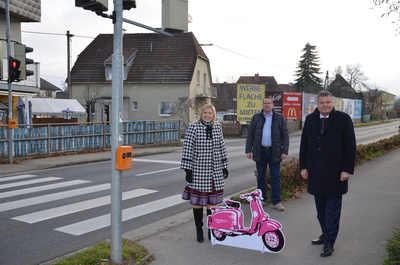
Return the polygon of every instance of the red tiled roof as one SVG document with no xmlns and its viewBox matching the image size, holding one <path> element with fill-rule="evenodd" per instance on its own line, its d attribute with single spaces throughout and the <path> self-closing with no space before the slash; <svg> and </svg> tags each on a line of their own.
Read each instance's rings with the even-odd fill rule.
<svg viewBox="0 0 400 265">
<path fill-rule="evenodd" d="M 192 79 L 197 58 L 200 57 L 208 61 L 208 58 L 199 44 L 193 33 L 174 32 L 172 37 L 167 36 L 155 33 L 147 34 L 124 34 L 123 41 L 124 57 L 125 61 L 130 54 L 137 51 L 137 53 L 125 83 L 190 83 Z M 71 74 L 71 83 L 99 83 L 110 82 L 105 80 L 105 68 L 104 63 L 113 53 L 113 34 L 99 34 L 83 51 L 79 56 L 72 69 Z"/>
</svg>

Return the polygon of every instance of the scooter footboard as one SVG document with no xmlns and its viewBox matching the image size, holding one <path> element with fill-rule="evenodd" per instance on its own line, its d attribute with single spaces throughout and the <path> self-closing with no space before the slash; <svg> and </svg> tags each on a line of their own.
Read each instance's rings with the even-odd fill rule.
<svg viewBox="0 0 400 265">
<path fill-rule="evenodd" d="M 241 211 L 229 209 L 228 210 L 224 210 L 220 209 L 220 210 L 208 216 L 208 228 L 214 229 L 233 230 L 237 231 L 238 230 L 243 229 L 243 215 Z"/>
<path fill-rule="evenodd" d="M 269 220 L 261 224 L 261 226 L 258 232 L 259 237 L 260 236 L 264 234 L 269 231 L 273 231 L 278 230 L 282 228 L 282 225 L 278 222 L 274 220 L 269 219 Z"/>
</svg>

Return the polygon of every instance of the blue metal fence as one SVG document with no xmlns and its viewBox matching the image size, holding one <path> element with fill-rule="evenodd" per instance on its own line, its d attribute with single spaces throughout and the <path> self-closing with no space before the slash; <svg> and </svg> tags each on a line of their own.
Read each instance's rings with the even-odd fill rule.
<svg viewBox="0 0 400 265">
<path fill-rule="evenodd" d="M 12 129 L 14 146 L 13 157 L 22 157 L 41 154 L 49 154 L 53 152 L 62 152 L 75 151 L 85 149 L 105 149 L 111 147 L 110 139 L 111 135 L 110 123 L 64 123 L 62 124 L 48 124 L 20 125 L 17 129 Z M 123 145 L 129 145 L 131 146 L 180 141 L 180 121 L 174 120 L 172 121 L 125 121 L 123 124 Z M 0 125 L 0 158 L 8 157 L 8 136 L 9 130 L 6 125 Z"/>
</svg>

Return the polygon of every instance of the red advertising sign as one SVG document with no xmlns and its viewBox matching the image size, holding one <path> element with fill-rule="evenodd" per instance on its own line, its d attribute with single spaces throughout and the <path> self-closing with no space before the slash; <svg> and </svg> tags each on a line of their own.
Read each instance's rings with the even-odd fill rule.
<svg viewBox="0 0 400 265">
<path fill-rule="evenodd" d="M 283 114 L 286 120 L 300 120 L 301 118 L 301 113 L 302 93 L 300 92 L 284 92 L 283 95 Z"/>
</svg>

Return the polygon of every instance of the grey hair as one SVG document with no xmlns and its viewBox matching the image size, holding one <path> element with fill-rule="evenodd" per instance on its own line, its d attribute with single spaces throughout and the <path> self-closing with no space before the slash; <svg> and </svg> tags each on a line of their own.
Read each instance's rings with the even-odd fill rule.
<svg viewBox="0 0 400 265">
<path fill-rule="evenodd" d="M 326 90 L 321 90 L 323 91 L 318 92 L 317 97 L 317 99 L 321 97 L 331 96 L 329 97 L 333 98 L 333 96 L 330 92 Z"/>
</svg>

